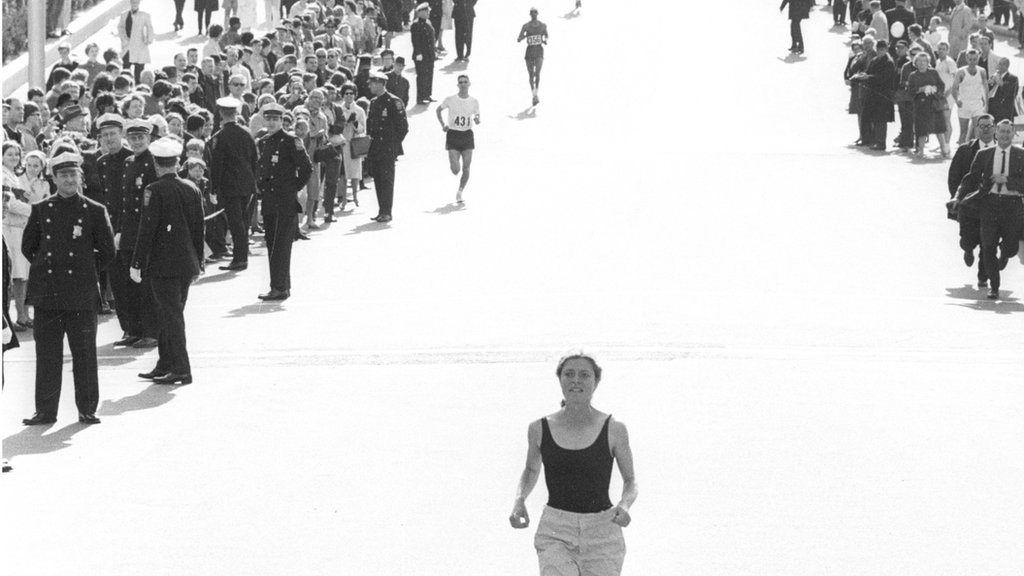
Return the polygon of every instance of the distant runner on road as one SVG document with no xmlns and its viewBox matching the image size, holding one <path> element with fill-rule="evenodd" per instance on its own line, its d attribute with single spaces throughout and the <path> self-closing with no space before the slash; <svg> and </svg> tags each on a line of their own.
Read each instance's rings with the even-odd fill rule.
<svg viewBox="0 0 1024 576">
<path fill-rule="evenodd" d="M 463 205 L 462 195 L 470 176 L 470 167 L 475 146 L 472 124 L 480 124 L 480 108 L 477 99 L 469 95 L 470 81 L 468 75 L 458 75 L 458 93 L 447 97 L 437 109 L 437 117 L 446 135 L 446 148 L 448 152 L 452 174 L 458 175 L 461 167 L 462 174 L 456 198 L 456 204 Z M 448 118 L 446 123 L 442 112 L 448 109 Z"/>
<path fill-rule="evenodd" d="M 525 57 L 532 95 L 532 102 L 535 107 L 539 102 L 538 92 L 540 77 L 544 54 L 544 46 L 549 38 L 546 24 L 538 20 L 538 12 L 537 8 L 531 8 L 530 13 L 531 20 L 522 26 L 517 42 L 527 40 L 527 46 Z"/>
</svg>

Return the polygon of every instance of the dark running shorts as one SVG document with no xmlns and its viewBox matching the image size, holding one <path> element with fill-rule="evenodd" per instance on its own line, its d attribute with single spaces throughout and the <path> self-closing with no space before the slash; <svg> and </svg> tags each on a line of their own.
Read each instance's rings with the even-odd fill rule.
<svg viewBox="0 0 1024 576">
<path fill-rule="evenodd" d="M 454 150 L 458 151 L 473 150 L 475 147 L 474 135 L 472 130 L 460 131 L 449 129 L 446 133 L 446 150 Z"/>
</svg>

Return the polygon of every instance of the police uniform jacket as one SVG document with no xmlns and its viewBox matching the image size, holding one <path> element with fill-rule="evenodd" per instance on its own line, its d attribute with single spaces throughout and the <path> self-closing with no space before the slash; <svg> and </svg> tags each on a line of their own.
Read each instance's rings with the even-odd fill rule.
<svg viewBox="0 0 1024 576">
<path fill-rule="evenodd" d="M 367 132 L 371 139 L 371 143 L 368 155 L 372 158 L 394 158 L 404 153 L 402 143 L 409 130 L 404 103 L 396 96 L 387 91 L 371 100 L 367 117 Z"/>
<path fill-rule="evenodd" d="M 147 150 L 137 156 L 130 157 L 126 160 L 123 184 L 123 204 L 118 228 L 116 232 L 121 234 L 118 250 L 131 252 L 134 248 L 141 220 L 144 203 L 144 193 L 146 186 L 156 180 L 154 161 L 151 153 Z"/>
<path fill-rule="evenodd" d="M 402 100 L 403 104 L 407 106 L 409 102 L 410 82 L 398 72 L 393 71 L 388 73 L 388 79 L 386 83 L 386 91 L 398 97 Z"/>
<path fill-rule="evenodd" d="M 418 56 L 423 55 L 422 62 L 432 62 L 435 57 L 435 51 L 436 37 L 433 25 L 427 20 L 421 20 L 417 19 L 410 27 L 411 38 L 413 50 L 413 57 L 414 62 Z"/>
<path fill-rule="evenodd" d="M 180 178 L 173 174 L 165 174 L 146 187 L 144 213 L 132 259 L 132 267 L 142 269 L 151 277 L 165 278 L 182 277 L 189 278 L 199 275 L 201 268 L 200 262 L 203 256 L 204 224 L 203 198 L 198 188 L 192 182 Z"/>
<path fill-rule="evenodd" d="M 116 152 L 102 155 L 97 162 L 97 167 L 104 200 L 112 226 L 115 231 L 119 230 L 119 224 L 124 202 L 124 191 L 123 186 L 126 162 L 133 155 L 130 149 L 123 147 Z"/>
<path fill-rule="evenodd" d="M 55 194 L 34 205 L 23 235 L 22 252 L 31 263 L 25 303 L 41 308 L 65 310 L 95 310 L 99 301 L 97 297 L 98 272 L 106 268 L 114 256 L 113 236 L 106 210 L 102 205 L 81 195 L 65 198 Z"/>
<path fill-rule="evenodd" d="M 85 196 L 101 204 L 105 205 L 105 194 L 99 177 L 98 160 L 101 155 L 100 151 L 98 149 L 82 153 L 83 187 L 83 192 Z"/>
<path fill-rule="evenodd" d="M 210 177 L 213 194 L 229 197 L 248 196 L 256 190 L 255 176 L 257 160 L 257 149 L 251 133 L 236 122 L 225 122 L 210 141 Z"/>
<path fill-rule="evenodd" d="M 267 212 L 288 212 L 297 213 L 302 211 L 297 199 L 297 192 L 305 186 L 312 172 L 311 160 L 301 140 L 292 134 L 281 129 L 276 132 L 265 136 L 258 141 L 259 157 L 257 172 L 258 185 L 262 196 L 262 211 Z"/>
</svg>

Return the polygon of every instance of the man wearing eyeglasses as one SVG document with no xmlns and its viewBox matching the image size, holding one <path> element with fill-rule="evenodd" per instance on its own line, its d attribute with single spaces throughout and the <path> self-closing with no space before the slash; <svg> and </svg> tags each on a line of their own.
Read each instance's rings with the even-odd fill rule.
<svg viewBox="0 0 1024 576">
<path fill-rule="evenodd" d="M 995 123 L 991 114 L 984 114 L 975 119 L 976 138 L 958 148 L 952 159 L 948 174 L 948 187 L 951 199 L 955 199 L 959 188 L 965 176 L 969 173 L 971 164 L 977 153 L 981 150 L 995 146 Z M 964 205 L 956 208 L 953 212 L 959 226 L 960 242 L 965 264 L 969 267 L 975 263 L 974 250 L 981 244 L 980 231 L 980 223 L 977 209 Z M 979 258 L 977 272 L 978 288 L 988 287 L 988 276 L 985 272 L 981 258 Z"/>
</svg>

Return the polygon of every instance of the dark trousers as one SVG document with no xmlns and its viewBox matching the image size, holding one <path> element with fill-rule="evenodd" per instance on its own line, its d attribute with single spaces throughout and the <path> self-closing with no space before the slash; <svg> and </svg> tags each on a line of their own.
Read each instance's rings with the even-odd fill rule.
<svg viewBox="0 0 1024 576">
<path fill-rule="evenodd" d="M 154 310 L 148 278 L 144 275 L 142 283 L 138 284 L 132 281 L 129 275 L 132 253 L 124 250 L 119 250 L 108 269 L 111 286 L 114 297 L 117 316 L 122 331 L 129 335 L 139 337 L 157 337 L 158 331 L 155 325 Z"/>
<path fill-rule="evenodd" d="M 1019 252 L 1019 242 L 1024 232 L 1024 207 L 1019 196 L 1001 196 L 990 194 L 982 200 L 982 204 L 979 210 L 980 222 L 981 253 L 984 267 L 990 279 L 990 288 L 1000 288 L 1000 259 L 1010 259 Z"/>
<path fill-rule="evenodd" d="M 792 44 L 791 48 L 803 51 L 804 47 L 801 25 L 801 19 L 791 19 L 791 28 L 790 28 Z"/>
<path fill-rule="evenodd" d="M 35 399 L 36 413 L 56 416 L 62 385 L 63 357 L 63 341 L 66 333 L 72 358 L 76 405 L 80 414 L 95 414 L 98 403 L 98 371 L 96 351 L 97 318 L 95 310 L 58 310 L 35 307 L 34 336 L 36 347 L 36 378 Z"/>
<path fill-rule="evenodd" d="M 873 121 L 872 124 L 871 133 L 873 140 L 869 141 L 873 144 L 878 145 L 884 148 L 886 147 L 887 126 L 887 122 L 883 120 Z"/>
<path fill-rule="evenodd" d="M 197 16 L 198 34 L 205 34 L 211 24 L 212 14 L 212 10 L 206 10 L 197 12 Z"/>
<path fill-rule="evenodd" d="M 473 24 L 474 19 L 470 18 L 468 19 L 458 19 L 454 20 L 454 27 L 455 43 L 457 58 L 461 59 L 470 56 L 472 46 Z"/>
<path fill-rule="evenodd" d="M 866 145 L 871 145 L 874 141 L 874 126 L 869 117 L 863 113 L 859 113 L 858 116 L 859 140 Z"/>
<path fill-rule="evenodd" d="M 270 271 L 270 288 L 278 290 L 290 290 L 290 262 L 293 243 L 298 220 L 297 214 L 291 210 L 271 211 L 264 210 L 263 215 L 265 235 Z"/>
<path fill-rule="evenodd" d="M 432 10 L 429 20 L 434 29 L 435 33 L 435 43 L 442 33 L 442 21 L 443 15 L 439 13 L 435 14 Z"/>
<path fill-rule="evenodd" d="M 175 15 L 174 26 L 184 28 L 183 11 L 185 4 L 185 0 L 174 0 L 175 6 Z"/>
<path fill-rule="evenodd" d="M 220 255 L 227 253 L 226 238 L 226 234 L 228 222 L 224 213 L 206 221 L 205 234 L 205 240 L 213 255 Z"/>
<path fill-rule="evenodd" d="M 392 212 L 394 188 L 395 176 L 395 158 L 390 156 L 373 157 L 372 163 L 374 182 L 374 186 L 377 198 L 379 208 L 378 215 L 384 215 L 391 216 Z"/>
<path fill-rule="evenodd" d="M 191 369 L 186 344 L 184 309 L 192 279 L 188 277 L 177 277 L 173 278 L 151 278 L 151 287 L 160 328 L 158 350 L 159 355 L 155 370 L 162 373 L 191 374 Z"/>
<path fill-rule="evenodd" d="M 898 102 L 898 110 L 900 121 L 900 132 L 897 138 L 897 145 L 901 148 L 909 148 L 915 145 L 913 118 L 913 104 L 910 102 Z"/>
<path fill-rule="evenodd" d="M 323 162 L 321 171 L 323 176 L 322 197 L 322 204 L 325 216 L 333 214 L 338 189 L 339 179 L 341 178 L 342 164 L 341 157 L 337 158 L 332 158 Z"/>
<path fill-rule="evenodd" d="M 287 18 L 291 8 L 297 0 L 281 0 L 280 7 L 280 15 L 281 19 Z"/>
<path fill-rule="evenodd" d="M 217 199 L 224 207 L 227 218 L 228 227 L 232 237 L 232 263 L 246 263 L 248 259 L 248 226 L 249 218 L 248 205 L 250 196 L 221 196 Z"/>
<path fill-rule="evenodd" d="M 981 225 L 976 213 L 972 215 L 965 214 L 966 209 L 962 208 L 958 211 L 957 218 L 959 226 L 960 240 L 960 246 L 963 251 L 972 253 L 981 243 Z M 977 258 L 977 264 L 978 268 L 977 277 L 979 282 L 988 282 L 988 277 L 984 265 L 983 258 Z"/>
<path fill-rule="evenodd" d="M 847 6 L 845 0 L 834 0 L 832 5 L 833 9 L 833 15 L 834 23 L 839 24 L 846 22 L 846 14 Z"/>
<path fill-rule="evenodd" d="M 417 103 L 431 98 L 432 94 L 432 89 L 434 66 L 434 62 L 433 58 L 425 55 L 423 61 L 415 61 L 417 96 Z"/>
<path fill-rule="evenodd" d="M 134 64 L 130 62 L 130 52 L 126 52 L 122 59 L 123 68 L 125 69 L 132 68 L 133 70 L 134 80 L 137 85 L 140 81 L 141 73 L 144 68 L 144 64 L 138 63 L 134 63 Z"/>
</svg>

